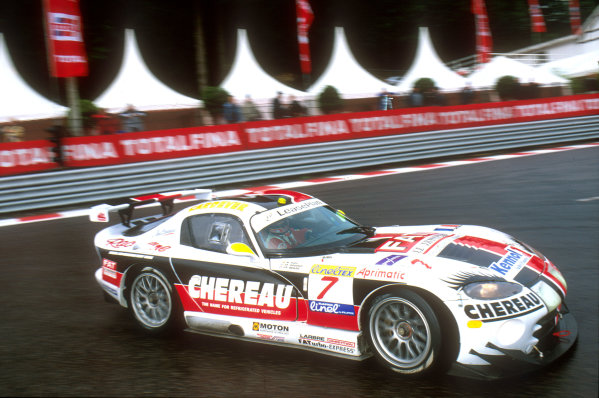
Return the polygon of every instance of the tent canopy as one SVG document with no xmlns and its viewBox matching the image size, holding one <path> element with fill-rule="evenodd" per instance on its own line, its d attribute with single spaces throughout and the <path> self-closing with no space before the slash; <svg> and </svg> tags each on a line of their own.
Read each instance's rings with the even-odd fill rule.
<svg viewBox="0 0 599 398">
<path fill-rule="evenodd" d="M 168 87 L 158 80 L 150 71 L 145 64 L 138 48 L 133 30 L 127 29 L 125 33 L 125 47 L 122 65 L 117 76 L 110 86 L 94 101 L 95 105 L 111 112 L 119 112 L 123 110 L 130 104 L 142 111 L 184 108 L 193 108 L 201 105 L 201 101 L 181 94 Z"/>
<path fill-rule="evenodd" d="M 485 64 L 478 70 L 471 74 L 468 78 L 474 88 L 484 88 L 493 87 L 498 79 L 503 76 L 510 75 L 519 79 L 521 83 L 534 82 L 540 84 L 564 84 L 568 81 L 548 71 L 539 69 L 510 58 L 503 56 L 496 56 L 489 62 Z"/>
<path fill-rule="evenodd" d="M 21 77 L 18 73 L 11 59 L 2 32 L 0 35 L 0 122 L 5 122 L 13 120 L 30 120 L 45 119 L 59 117 L 64 117 L 68 109 L 47 99 L 32 89 Z"/>
<path fill-rule="evenodd" d="M 541 71 L 548 71 L 557 75 L 572 78 L 585 76 L 599 73 L 599 50 L 598 50 L 546 63 L 536 68 Z"/>
<path fill-rule="evenodd" d="M 326 86 L 331 86 L 337 89 L 341 96 L 345 98 L 368 96 L 374 95 L 383 88 L 391 92 L 395 91 L 395 87 L 384 82 L 373 76 L 360 66 L 353 55 L 348 44 L 342 27 L 336 27 L 333 53 L 327 67 L 323 73 L 312 86 L 308 89 L 308 93 L 312 95 L 317 95 L 321 93 Z"/>
<path fill-rule="evenodd" d="M 239 101 L 248 95 L 260 102 L 274 98 L 279 91 L 286 95 L 293 95 L 299 98 L 305 97 L 306 93 L 288 86 L 278 81 L 269 75 L 260 67 L 251 50 L 245 29 L 237 29 L 237 47 L 233 65 L 231 69 L 219 86 L 232 95 Z"/>
<path fill-rule="evenodd" d="M 419 79 L 424 77 L 431 78 L 439 89 L 444 90 L 457 90 L 464 87 L 466 83 L 465 79 L 445 65 L 438 56 L 433 46 L 428 29 L 427 27 L 419 27 L 419 41 L 414 61 L 406 74 L 396 87 L 401 91 L 411 91 L 415 82 Z"/>
</svg>

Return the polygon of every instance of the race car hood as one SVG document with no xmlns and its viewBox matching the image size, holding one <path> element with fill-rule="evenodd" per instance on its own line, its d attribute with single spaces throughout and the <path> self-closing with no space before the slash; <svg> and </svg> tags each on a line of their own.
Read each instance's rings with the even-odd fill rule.
<svg viewBox="0 0 599 398">
<path fill-rule="evenodd" d="M 388 254 L 378 264 L 389 264 L 405 259 L 420 263 L 429 267 L 449 267 L 454 264 L 456 268 L 477 266 L 494 272 L 498 277 L 518 282 L 528 287 L 534 286 L 541 278 L 554 289 L 563 299 L 566 293 L 566 283 L 557 268 L 539 252 L 507 235 L 494 229 L 475 226 L 447 225 L 433 225 L 429 226 L 401 227 L 386 227 L 378 228 L 373 236 L 357 243 L 350 248 L 351 252 Z"/>
</svg>

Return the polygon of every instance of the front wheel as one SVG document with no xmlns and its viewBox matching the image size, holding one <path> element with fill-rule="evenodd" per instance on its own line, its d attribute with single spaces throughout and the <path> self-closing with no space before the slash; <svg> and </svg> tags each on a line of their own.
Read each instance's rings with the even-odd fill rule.
<svg viewBox="0 0 599 398">
<path fill-rule="evenodd" d="M 441 348 L 441 337 L 440 324 L 434 310 L 421 296 L 414 292 L 406 290 L 384 295 L 376 299 L 369 311 L 368 324 L 368 335 L 372 346 L 379 359 L 388 367 L 396 372 L 407 375 L 421 375 L 434 369 L 439 361 Z"/>
<path fill-rule="evenodd" d="M 172 290 L 169 284 L 163 276 L 153 269 L 141 271 L 134 279 L 130 290 L 129 305 L 134 318 L 143 329 L 151 333 L 156 334 L 164 332 L 173 326 L 175 315 L 175 304 L 172 294 Z"/>
</svg>

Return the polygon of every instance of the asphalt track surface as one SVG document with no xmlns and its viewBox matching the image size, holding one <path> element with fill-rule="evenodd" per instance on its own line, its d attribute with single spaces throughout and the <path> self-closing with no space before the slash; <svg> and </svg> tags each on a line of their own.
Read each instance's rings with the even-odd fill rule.
<svg viewBox="0 0 599 398">
<path fill-rule="evenodd" d="M 93 236 L 105 224 L 93 224 L 80 217 L 0 227 L 0 254 L 2 318 L 0 324 L 0 396 L 131 396 L 240 397 L 461 397 L 465 396 L 538 397 L 596 397 L 598 388 L 599 184 L 599 147 L 562 152 L 366 179 L 305 187 L 300 190 L 317 196 L 362 222 L 369 225 L 470 224 L 490 226 L 511 234 L 538 249 L 559 266 L 569 284 L 567 303 L 579 322 L 579 344 L 566 357 L 542 371 L 507 380 L 484 382 L 447 376 L 417 380 L 405 380 L 380 368 L 374 360 L 357 362 L 291 349 L 185 333 L 167 338 L 150 338 L 139 331 L 123 309 L 105 302 L 92 274 L 99 264 L 93 248 Z"/>
</svg>

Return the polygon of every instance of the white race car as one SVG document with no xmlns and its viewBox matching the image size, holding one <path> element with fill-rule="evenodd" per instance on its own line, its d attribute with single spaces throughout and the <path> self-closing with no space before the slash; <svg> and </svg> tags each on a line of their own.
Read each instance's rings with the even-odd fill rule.
<svg viewBox="0 0 599 398">
<path fill-rule="evenodd" d="M 438 370 L 469 377 L 496 378 L 538 368 L 555 360 L 572 346 L 578 335 L 576 322 L 565 306 L 566 282 L 556 267 L 539 252 L 501 232 L 480 226 L 448 225 L 365 227 L 318 199 L 302 193 L 283 190 L 270 190 L 234 197 L 213 198 L 209 190 L 192 191 L 201 201 L 172 215 L 173 199 L 191 192 L 153 195 L 116 206 L 101 205 L 93 208 L 89 217 L 94 221 L 108 221 L 108 212 L 118 210 L 123 222 L 100 231 L 94 241 L 102 264 L 95 275 L 107 298 L 117 300 L 147 332 L 156 333 L 182 327 L 189 331 L 294 347 L 359 360 L 375 355 L 384 365 L 403 375 L 419 375 Z M 164 214 L 132 221 L 133 209 L 153 201 L 161 202 Z"/>
</svg>

